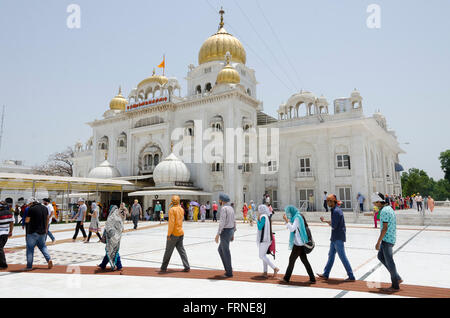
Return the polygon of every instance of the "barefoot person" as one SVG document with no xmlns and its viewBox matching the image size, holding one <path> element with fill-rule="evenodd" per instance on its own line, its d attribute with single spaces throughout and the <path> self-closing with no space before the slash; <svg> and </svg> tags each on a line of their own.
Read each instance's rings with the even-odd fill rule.
<svg viewBox="0 0 450 318">
<path fill-rule="evenodd" d="M 34 250 L 36 246 L 37 246 L 43 255 L 48 264 L 48 268 L 51 269 L 53 265 L 52 261 L 45 243 L 48 227 L 48 210 L 45 206 L 41 204 L 34 198 L 30 199 L 30 206 L 25 220 L 26 228 L 27 228 L 26 235 L 26 251 L 27 265 L 25 270 L 31 270 L 32 268 L 34 256 Z"/>
<path fill-rule="evenodd" d="M 102 262 L 98 267 L 103 270 L 105 269 L 108 261 L 113 271 L 116 269 L 120 271 L 122 270 L 122 265 L 119 253 L 120 245 L 121 238 L 124 226 L 124 221 L 126 216 L 124 210 L 119 210 L 117 206 L 113 204 L 111 211 L 105 224 L 102 241 L 106 244 L 106 254 Z"/>
<path fill-rule="evenodd" d="M 267 206 L 265 204 L 261 204 L 258 208 L 258 214 L 257 229 L 258 227 L 257 236 L 257 243 L 259 250 L 259 257 L 263 262 L 263 276 L 266 277 L 268 276 L 267 271 L 269 265 L 274 271 L 273 278 L 275 278 L 277 273 L 279 272 L 279 268 L 275 266 L 267 255 L 267 251 L 272 243 L 272 223 L 269 217 L 271 213 Z"/>
<path fill-rule="evenodd" d="M 228 195 L 220 192 L 219 199 L 219 203 L 222 207 L 220 211 L 220 215 L 219 226 L 218 232 L 215 238 L 215 242 L 219 244 L 219 237 L 220 239 L 220 243 L 218 249 L 219 254 L 226 272 L 225 271 L 224 277 L 233 277 L 231 255 L 229 247 L 230 243 L 234 240 L 234 233 L 236 230 L 236 226 L 234 209 L 230 205 L 230 199 Z"/>
<path fill-rule="evenodd" d="M 384 290 L 388 292 L 397 291 L 400 289 L 399 284 L 403 281 L 397 272 L 395 263 L 393 259 L 393 247 L 396 241 L 396 215 L 392 208 L 385 202 L 385 198 L 383 194 L 376 192 L 371 197 L 373 204 L 379 208 L 381 232 L 375 248 L 379 251 L 377 256 L 381 263 L 386 267 L 390 274 L 392 284 L 390 288 Z"/>
<path fill-rule="evenodd" d="M 8 240 L 8 238 L 11 238 L 12 236 L 14 225 L 13 213 L 6 202 L 0 200 L 0 270 L 5 269 L 8 267 L 5 256 L 4 247 Z"/>
<path fill-rule="evenodd" d="M 91 216 L 91 220 L 89 228 L 89 232 L 88 237 L 85 243 L 89 243 L 92 233 L 96 233 L 96 234 L 101 242 L 100 228 L 99 221 L 99 208 L 96 203 L 97 202 L 93 202 L 91 205 L 91 213 L 88 214 Z"/>
<path fill-rule="evenodd" d="M 328 224 L 332 229 L 330 241 L 330 248 L 328 256 L 328 260 L 324 270 L 323 274 L 318 274 L 318 276 L 324 279 L 328 279 L 331 270 L 334 263 L 336 251 L 341 260 L 347 273 L 348 277 L 345 281 L 356 281 L 350 264 L 345 253 L 344 244 L 346 240 L 346 230 L 344 217 L 343 212 L 338 205 L 339 205 L 336 195 L 330 194 L 327 198 L 327 203 L 331 210 L 331 221 L 325 220 L 323 217 L 319 217 L 321 221 Z"/>
<path fill-rule="evenodd" d="M 87 237 L 83 224 L 84 222 L 86 217 L 87 207 L 83 198 L 79 198 L 78 202 L 79 206 L 78 212 L 77 213 L 72 219 L 73 222 L 76 218 L 76 226 L 74 235 L 72 241 L 75 242 L 78 235 L 79 230 L 81 230 L 81 232 L 84 238 L 85 241 Z"/>
<path fill-rule="evenodd" d="M 291 252 L 289 260 L 289 264 L 285 274 L 283 280 L 288 283 L 292 274 L 296 260 L 299 256 L 310 278 L 309 282 L 312 284 L 316 283 L 315 275 L 307 258 L 307 254 L 304 245 L 309 242 L 308 236 L 306 230 L 307 224 L 296 207 L 292 206 L 287 206 L 285 209 L 286 214 L 283 215 L 283 218 L 290 233 L 289 248 Z"/>
<path fill-rule="evenodd" d="M 183 264 L 184 268 L 184 272 L 190 272 L 190 267 L 185 249 L 183 243 L 184 233 L 182 225 L 184 218 L 184 211 L 180 204 L 180 199 L 178 195 L 173 195 L 171 200 L 171 204 L 168 206 L 173 206 L 169 209 L 168 216 L 169 220 L 167 237 L 165 253 L 163 259 L 161 267 L 161 271 L 163 272 L 167 271 L 167 268 L 174 249 L 175 247 L 179 254 Z"/>
</svg>

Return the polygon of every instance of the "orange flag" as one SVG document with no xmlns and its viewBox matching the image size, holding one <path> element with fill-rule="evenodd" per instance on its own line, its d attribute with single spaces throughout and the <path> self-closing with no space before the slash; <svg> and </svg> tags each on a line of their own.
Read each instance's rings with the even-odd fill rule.
<svg viewBox="0 0 450 318">
<path fill-rule="evenodd" d="M 164 55 L 163 60 L 159 66 L 158 64 L 158 68 L 165 68 L 165 57 Z"/>
</svg>

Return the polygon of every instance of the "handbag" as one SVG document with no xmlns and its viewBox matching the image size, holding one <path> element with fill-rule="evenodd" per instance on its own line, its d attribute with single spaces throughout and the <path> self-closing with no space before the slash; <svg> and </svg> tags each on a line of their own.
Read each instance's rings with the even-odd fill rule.
<svg viewBox="0 0 450 318">
<path fill-rule="evenodd" d="M 306 231 L 308 238 L 308 242 L 304 244 L 306 254 L 308 254 L 314 249 L 315 245 L 315 243 L 312 237 L 312 235 L 308 225 L 305 218 L 302 214 L 300 214 L 302 217 L 304 221 Z"/>
</svg>

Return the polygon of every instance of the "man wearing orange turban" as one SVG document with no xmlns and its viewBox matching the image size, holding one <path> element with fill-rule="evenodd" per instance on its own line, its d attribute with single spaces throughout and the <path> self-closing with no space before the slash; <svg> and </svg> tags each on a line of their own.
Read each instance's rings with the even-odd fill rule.
<svg viewBox="0 0 450 318">
<path fill-rule="evenodd" d="M 171 257 L 173 252 L 174 248 L 176 248 L 179 254 L 183 264 L 184 268 L 183 272 L 190 272 L 190 267 L 188 261 L 187 255 L 183 243 L 184 233 L 182 225 L 184 218 L 184 211 L 180 204 L 180 200 L 179 196 L 175 195 L 171 198 L 170 208 L 168 213 L 169 217 L 169 221 L 167 239 L 166 248 L 161 267 L 161 272 L 166 272 Z"/>
</svg>

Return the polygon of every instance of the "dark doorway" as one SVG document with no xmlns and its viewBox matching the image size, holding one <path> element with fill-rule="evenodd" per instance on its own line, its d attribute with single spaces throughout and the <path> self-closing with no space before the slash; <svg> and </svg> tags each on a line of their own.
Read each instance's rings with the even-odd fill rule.
<svg viewBox="0 0 450 318">
<path fill-rule="evenodd" d="M 152 199 L 152 204 L 154 216 L 154 220 L 159 220 L 160 218 L 159 211 L 157 215 L 155 212 L 155 207 L 157 202 L 159 202 L 162 208 L 162 211 L 166 212 L 165 201 L 166 200 L 158 199 L 154 199 L 153 201 Z M 167 219 L 167 217 L 164 218 Z"/>
</svg>

